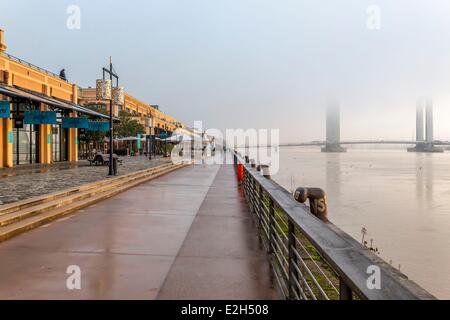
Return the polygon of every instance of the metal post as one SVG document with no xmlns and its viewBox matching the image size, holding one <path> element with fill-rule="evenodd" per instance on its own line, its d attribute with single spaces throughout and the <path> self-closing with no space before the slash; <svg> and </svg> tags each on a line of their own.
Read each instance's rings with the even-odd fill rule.
<svg viewBox="0 0 450 320">
<path fill-rule="evenodd" d="M 110 152 L 109 159 L 109 176 L 113 176 L 114 175 L 113 164 L 113 102 L 112 91 L 111 89 L 110 106 L 110 131 L 109 140 L 110 138 L 109 145 Z M 113 76 L 112 63 L 112 59 L 110 56 L 110 73 L 111 87 L 112 85 Z"/>
<path fill-rule="evenodd" d="M 289 280 L 288 278 L 289 286 L 289 299 L 293 300 L 297 298 L 295 296 L 296 289 L 295 291 L 296 283 L 294 279 L 298 279 L 298 273 L 294 265 L 297 264 L 297 257 L 294 251 L 296 247 L 295 234 L 295 226 L 293 222 L 289 219 L 288 224 L 288 248 Z"/>
<path fill-rule="evenodd" d="M 264 177 L 268 179 L 271 179 L 270 173 L 270 169 L 268 165 L 260 165 L 260 170 L 263 176 Z"/>
<path fill-rule="evenodd" d="M 339 292 L 340 300 L 353 300 L 353 297 L 351 288 L 341 279 L 339 279 Z"/>
<path fill-rule="evenodd" d="M 259 223 L 258 228 L 259 226 L 259 232 L 260 236 L 262 236 L 263 230 L 263 223 L 264 205 L 264 191 L 261 185 L 259 185 L 259 205 L 258 209 L 259 213 Z"/>
<path fill-rule="evenodd" d="M 273 199 L 269 196 L 269 248 L 268 253 L 271 254 L 273 253 L 273 236 L 275 224 L 274 226 L 275 213 L 274 208 L 274 203 Z"/>
</svg>

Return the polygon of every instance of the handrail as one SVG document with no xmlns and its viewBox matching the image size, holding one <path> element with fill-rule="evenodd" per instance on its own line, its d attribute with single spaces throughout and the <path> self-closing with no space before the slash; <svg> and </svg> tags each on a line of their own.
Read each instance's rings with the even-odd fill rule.
<svg viewBox="0 0 450 320">
<path fill-rule="evenodd" d="M 351 299 L 354 295 L 359 299 L 395 300 L 436 299 L 432 295 L 362 245 L 332 223 L 325 223 L 310 213 L 309 207 L 296 201 L 291 194 L 273 180 L 264 177 L 258 172 L 254 163 L 250 164 L 238 154 L 234 153 L 236 162 L 242 164 L 244 171 L 244 190 L 251 209 L 256 212 L 261 232 L 267 240 L 270 253 L 275 254 L 278 266 L 284 267 L 285 285 L 287 298 L 294 299 L 306 296 L 299 286 L 301 283 L 307 294 L 308 290 L 313 296 L 311 286 L 318 285 L 317 279 L 304 279 L 312 274 L 301 258 L 306 256 L 307 263 L 311 262 L 304 247 L 301 254 L 296 244 L 300 244 L 299 237 L 304 237 L 337 276 L 340 299 Z M 380 287 L 376 288 L 368 285 L 374 265 L 380 272 Z M 284 223 L 286 231 L 280 235 L 274 233 L 275 229 L 280 231 Z M 284 214 L 288 217 L 285 222 L 279 219 L 279 214 Z M 288 260 L 289 268 L 283 261 L 283 257 Z M 318 288 L 316 292 L 323 293 L 323 288 Z M 284 239 L 287 245 L 279 244 Z M 280 212 L 274 214 L 275 208 Z M 291 290 L 291 286 L 299 291 Z M 305 274 L 301 274 L 302 269 Z"/>
<path fill-rule="evenodd" d="M 21 64 L 24 64 L 38 71 L 45 73 L 58 79 L 59 80 L 69 83 L 68 80 L 63 79 L 58 75 L 52 72 L 45 69 L 39 67 L 22 59 L 19 58 L 7 53 L 3 53 L 6 57 L 12 60 Z"/>
</svg>

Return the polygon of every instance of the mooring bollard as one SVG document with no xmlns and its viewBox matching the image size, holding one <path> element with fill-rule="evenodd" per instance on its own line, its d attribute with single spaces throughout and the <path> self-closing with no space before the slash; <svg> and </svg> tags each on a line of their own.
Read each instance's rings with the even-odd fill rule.
<svg viewBox="0 0 450 320">
<path fill-rule="evenodd" d="M 268 165 L 260 165 L 260 169 L 263 176 L 268 179 L 271 179 L 270 170 L 270 166 Z"/>
<path fill-rule="evenodd" d="M 327 207 L 326 192 L 319 188 L 304 188 L 300 187 L 295 191 L 294 196 L 295 200 L 301 203 L 305 203 L 309 199 L 311 213 L 317 217 L 324 222 L 328 222 L 327 213 Z"/>
</svg>

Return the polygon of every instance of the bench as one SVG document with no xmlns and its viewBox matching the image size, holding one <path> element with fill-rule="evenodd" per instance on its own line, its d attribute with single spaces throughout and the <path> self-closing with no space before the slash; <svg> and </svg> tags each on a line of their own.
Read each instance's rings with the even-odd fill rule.
<svg viewBox="0 0 450 320">
<path fill-rule="evenodd" d="M 94 165 L 109 165 L 109 154 L 96 153 L 94 156 L 87 159 L 92 167 L 93 164 Z M 113 158 L 117 159 L 117 162 L 121 165 L 123 161 L 115 154 L 113 154 Z"/>
</svg>

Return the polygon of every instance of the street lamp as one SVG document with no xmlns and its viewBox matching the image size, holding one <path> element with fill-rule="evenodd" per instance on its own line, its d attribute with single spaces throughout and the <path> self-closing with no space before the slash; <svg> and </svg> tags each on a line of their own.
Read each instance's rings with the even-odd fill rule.
<svg viewBox="0 0 450 320">
<path fill-rule="evenodd" d="M 110 57 L 109 69 L 103 67 L 103 84 L 107 81 L 105 75 L 109 73 L 109 79 L 111 87 L 111 91 L 114 91 L 114 93 L 111 92 L 109 95 L 110 107 L 110 116 L 109 120 L 110 124 L 109 137 L 109 148 L 110 152 L 109 157 L 109 175 L 112 176 L 114 175 L 113 162 L 113 148 L 114 150 L 113 141 L 113 99 L 117 100 L 116 103 L 120 105 L 122 97 L 117 96 L 123 95 L 123 91 L 119 86 L 119 76 L 113 71 L 112 57 Z M 116 81 L 116 87 L 112 89 L 112 85 L 113 77 Z"/>
</svg>

